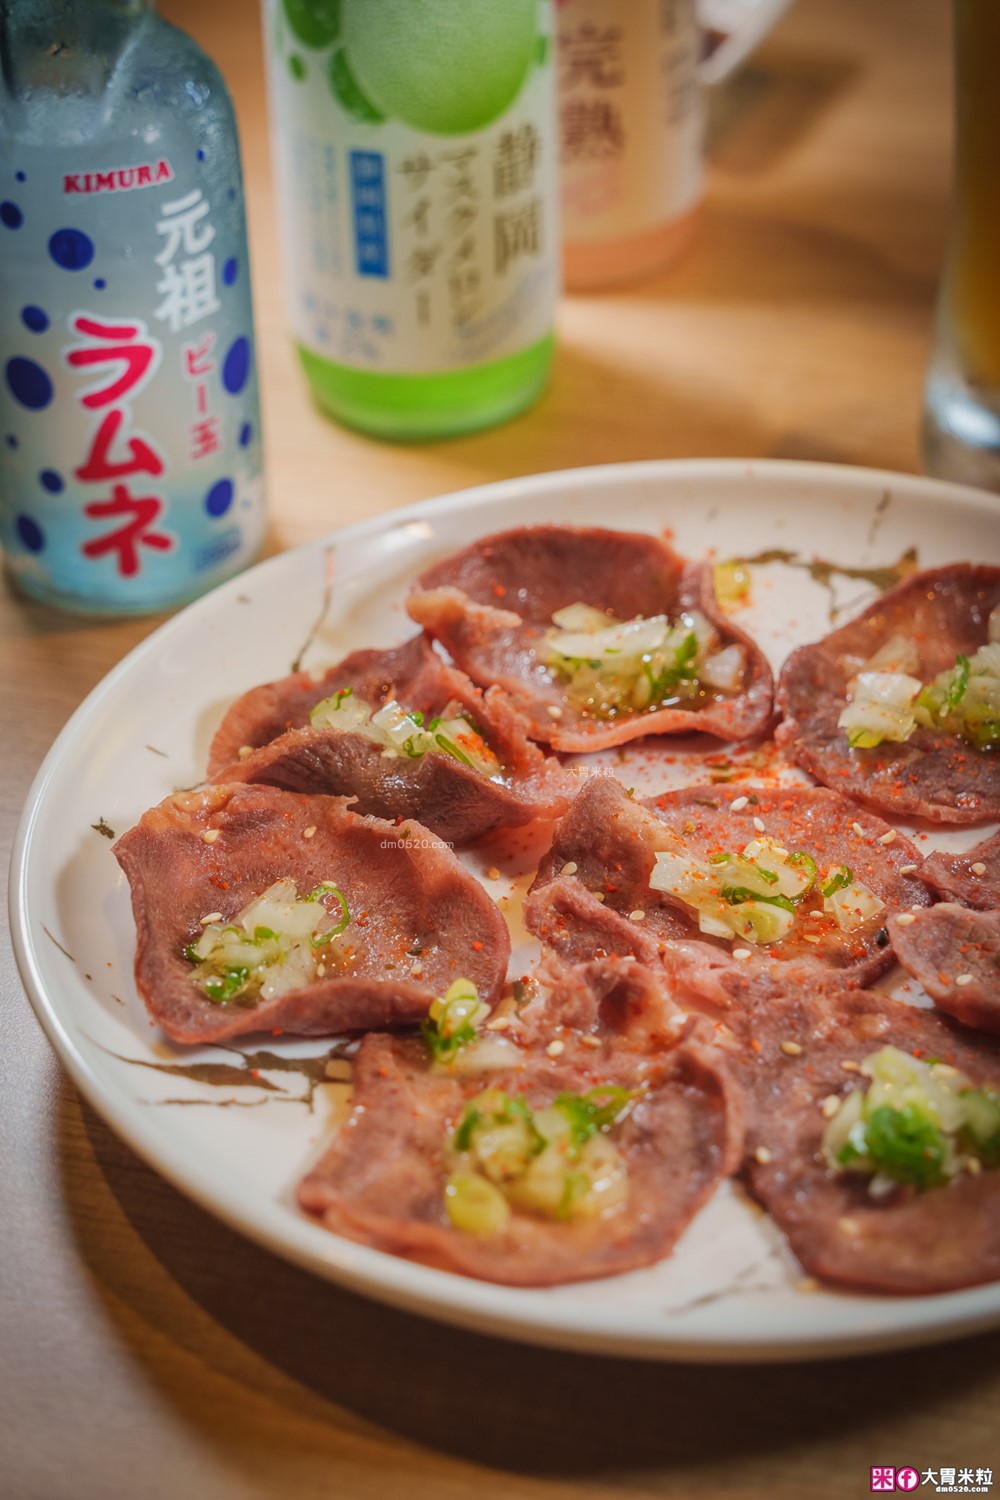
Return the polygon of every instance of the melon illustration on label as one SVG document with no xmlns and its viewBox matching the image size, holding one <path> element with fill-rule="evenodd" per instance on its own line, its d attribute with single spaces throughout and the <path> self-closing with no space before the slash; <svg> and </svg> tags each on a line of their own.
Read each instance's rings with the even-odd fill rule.
<svg viewBox="0 0 1000 1500">
<path fill-rule="evenodd" d="M 284 0 L 284 8 L 288 23 L 295 37 L 304 45 L 314 49 L 326 49 L 337 41 L 340 31 L 341 0 Z"/>
<path fill-rule="evenodd" d="M 537 0 L 388 0 L 283 0 L 289 28 L 300 43 L 317 51 L 335 47 L 326 64 L 329 85 L 342 107 L 356 119 L 374 124 L 390 118 L 429 134 L 451 136 L 477 132 L 503 114 L 515 100 L 544 42 L 537 32 Z"/>
</svg>

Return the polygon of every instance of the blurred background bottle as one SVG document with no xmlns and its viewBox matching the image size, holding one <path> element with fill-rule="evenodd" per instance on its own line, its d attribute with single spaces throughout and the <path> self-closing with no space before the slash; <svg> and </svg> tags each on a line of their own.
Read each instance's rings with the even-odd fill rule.
<svg viewBox="0 0 1000 1500">
<path fill-rule="evenodd" d="M 688 241 L 701 194 L 703 114 L 699 81 L 701 33 L 695 0 L 562 0 L 558 10 L 560 136 L 565 281 L 569 289 L 583 289 L 628 280 L 668 263 Z"/>
<path fill-rule="evenodd" d="M 506 419 L 534 401 L 545 387 L 551 362 L 559 268 L 551 0 L 265 0 L 265 44 L 268 55 L 276 177 L 291 325 L 316 400 L 339 420 L 383 437 L 405 440 L 434 438 L 474 430 Z"/>
<path fill-rule="evenodd" d="M 996 182 L 1000 153 L 1000 95 L 995 81 L 1000 50 L 1000 6 L 996 0 L 954 0 L 956 137 L 952 221 L 938 304 L 934 348 L 927 377 L 923 434 L 924 461 L 931 474 L 1000 491 L 1000 193 Z"/>
<path fill-rule="evenodd" d="M 264 523 L 259 416 L 243 194 L 235 122 L 227 91 L 215 67 L 191 40 L 156 16 L 152 0 L 3 0 L 0 13 L 0 531 L 8 571 L 22 591 L 53 604 L 101 613 L 144 613 L 194 597 L 246 565 L 259 551 Z"/>
</svg>

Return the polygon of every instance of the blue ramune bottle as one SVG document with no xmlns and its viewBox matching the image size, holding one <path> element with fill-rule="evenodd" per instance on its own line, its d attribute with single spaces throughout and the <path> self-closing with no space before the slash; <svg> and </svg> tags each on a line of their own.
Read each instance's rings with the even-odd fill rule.
<svg viewBox="0 0 1000 1500">
<path fill-rule="evenodd" d="M 264 526 L 260 428 L 244 206 L 237 137 L 231 102 L 217 70 L 192 40 L 156 16 L 153 0 L 2 0 L 0 19 L 0 534 L 8 571 L 22 592 L 59 606 L 111 614 L 151 612 L 190 599 L 245 566 L 259 550 Z"/>
</svg>

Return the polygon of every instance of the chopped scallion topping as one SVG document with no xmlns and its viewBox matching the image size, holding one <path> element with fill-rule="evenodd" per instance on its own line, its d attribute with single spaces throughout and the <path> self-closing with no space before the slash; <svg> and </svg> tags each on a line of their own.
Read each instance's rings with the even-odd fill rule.
<svg viewBox="0 0 1000 1500">
<path fill-rule="evenodd" d="M 483 1193 L 476 1187 L 463 1188 L 459 1182 L 484 1182 L 500 1193 L 507 1206 L 561 1220 L 604 1213 L 619 1207 L 627 1195 L 627 1171 L 624 1159 L 607 1134 L 620 1122 L 636 1095 L 616 1085 L 597 1086 L 583 1094 L 561 1092 L 549 1106 L 533 1110 L 524 1098 L 489 1088 L 468 1103 L 450 1141 L 454 1164 L 445 1196 L 445 1208 L 454 1227 L 473 1232 L 494 1232 L 508 1221 L 491 1193 Z M 452 1210 L 449 1195 L 460 1198 L 458 1217 Z"/>
<path fill-rule="evenodd" d="M 444 753 L 465 766 L 491 778 L 501 778 L 502 770 L 499 760 L 459 703 L 450 704 L 443 713 L 426 721 L 422 710 L 405 710 L 395 699 L 377 707 L 356 696 L 347 687 L 316 704 L 310 715 L 312 726 L 319 728 L 330 727 L 361 735 L 382 747 L 383 756 L 419 759 L 431 751 Z"/>
<path fill-rule="evenodd" d="M 849 686 L 849 699 L 838 720 L 839 726 L 847 731 L 850 747 L 864 749 L 876 747 L 884 742 L 907 742 L 919 726 L 967 739 L 981 747 L 990 747 L 1000 741 L 1000 642 L 992 638 L 972 655 L 957 654 L 955 663 L 926 684 L 896 664 L 904 658 L 900 650 L 887 654 L 891 642 L 860 671 Z M 916 652 L 913 648 L 908 666 L 916 670 Z"/>
<path fill-rule="evenodd" d="M 853 871 L 847 865 L 841 865 L 830 875 L 826 883 L 821 886 L 821 890 L 824 897 L 831 897 L 837 892 L 852 886 L 854 879 Z"/>
<path fill-rule="evenodd" d="M 607 1130 L 619 1120 L 635 1097 L 633 1093 L 619 1086 L 609 1085 L 596 1087 L 581 1095 L 568 1092 L 558 1093 L 553 1106 L 563 1112 L 570 1124 L 571 1153 L 578 1155 L 580 1150 L 598 1131 Z"/>
<path fill-rule="evenodd" d="M 824 913 L 834 919 L 843 932 L 852 932 L 864 926 L 885 909 L 880 897 L 855 878 L 848 866 L 835 867 L 821 876 L 814 858 L 804 851 L 786 851 L 774 839 L 762 836 L 747 843 L 741 854 L 723 853 L 709 856 L 703 864 L 686 855 L 658 852 L 650 881 L 651 888 L 671 895 L 697 912 L 699 929 L 707 935 L 765 946 L 781 942 L 792 933 L 798 915 L 806 909 L 806 899 L 812 897 L 808 910 L 814 916 L 816 899 L 821 899 Z"/>
<path fill-rule="evenodd" d="M 739 645 L 723 646 L 714 625 L 697 610 L 683 611 L 675 622 L 665 615 L 619 620 L 583 604 L 573 604 L 553 615 L 554 628 L 548 631 L 541 651 L 542 659 L 564 683 L 568 694 L 585 710 L 601 718 L 628 712 L 641 712 L 718 693 L 736 693 L 740 688 L 746 665 L 744 649 Z"/>
<path fill-rule="evenodd" d="M 312 982 L 316 977 L 316 953 L 345 932 L 351 920 L 346 898 L 334 882 L 324 881 L 307 895 L 299 897 L 293 880 L 281 879 L 252 901 L 230 923 L 208 923 L 195 940 L 185 946 L 184 955 L 196 968 L 193 981 L 214 1004 L 251 1004 L 260 999 L 267 1000 Z M 338 920 L 334 922 L 326 904 L 329 898 L 336 899 Z"/>
<path fill-rule="evenodd" d="M 771 894 L 765 895 L 751 890 L 745 887 L 723 887 L 720 892 L 723 899 L 733 906 L 749 902 L 761 902 L 778 907 L 787 912 L 795 914 L 796 904 L 792 899 L 779 894 Z"/>
<path fill-rule="evenodd" d="M 950 1065 L 920 1059 L 889 1045 L 863 1059 L 859 1071 L 872 1080 L 867 1091 L 855 1090 L 846 1095 L 824 1130 L 822 1149 L 825 1160 L 832 1169 L 867 1174 L 872 1180 L 871 1190 L 877 1197 L 898 1183 L 923 1191 L 943 1184 L 966 1171 L 1000 1165 L 1000 1094 L 990 1089 L 973 1089 L 967 1077 Z"/>
<path fill-rule="evenodd" d="M 476 1041 L 479 1029 L 490 1014 L 490 1007 L 479 1000 L 475 986 L 469 980 L 457 979 L 443 996 L 431 1003 L 428 1016 L 421 1024 L 421 1034 L 436 1063 L 449 1063 L 461 1049 Z"/>
</svg>

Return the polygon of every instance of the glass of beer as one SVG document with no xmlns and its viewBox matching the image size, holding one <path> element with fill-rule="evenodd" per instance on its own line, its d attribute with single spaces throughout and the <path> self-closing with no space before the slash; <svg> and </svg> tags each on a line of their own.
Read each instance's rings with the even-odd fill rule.
<svg viewBox="0 0 1000 1500">
<path fill-rule="evenodd" d="M 941 477 L 1000 491 L 1000 194 L 996 185 L 1000 162 L 1000 94 L 995 71 L 1000 54 L 1000 5 L 997 0 L 954 0 L 956 129 L 954 203 L 948 248 L 939 296 L 935 341 L 927 378 L 923 430 L 924 461 L 928 471 Z"/>
</svg>

